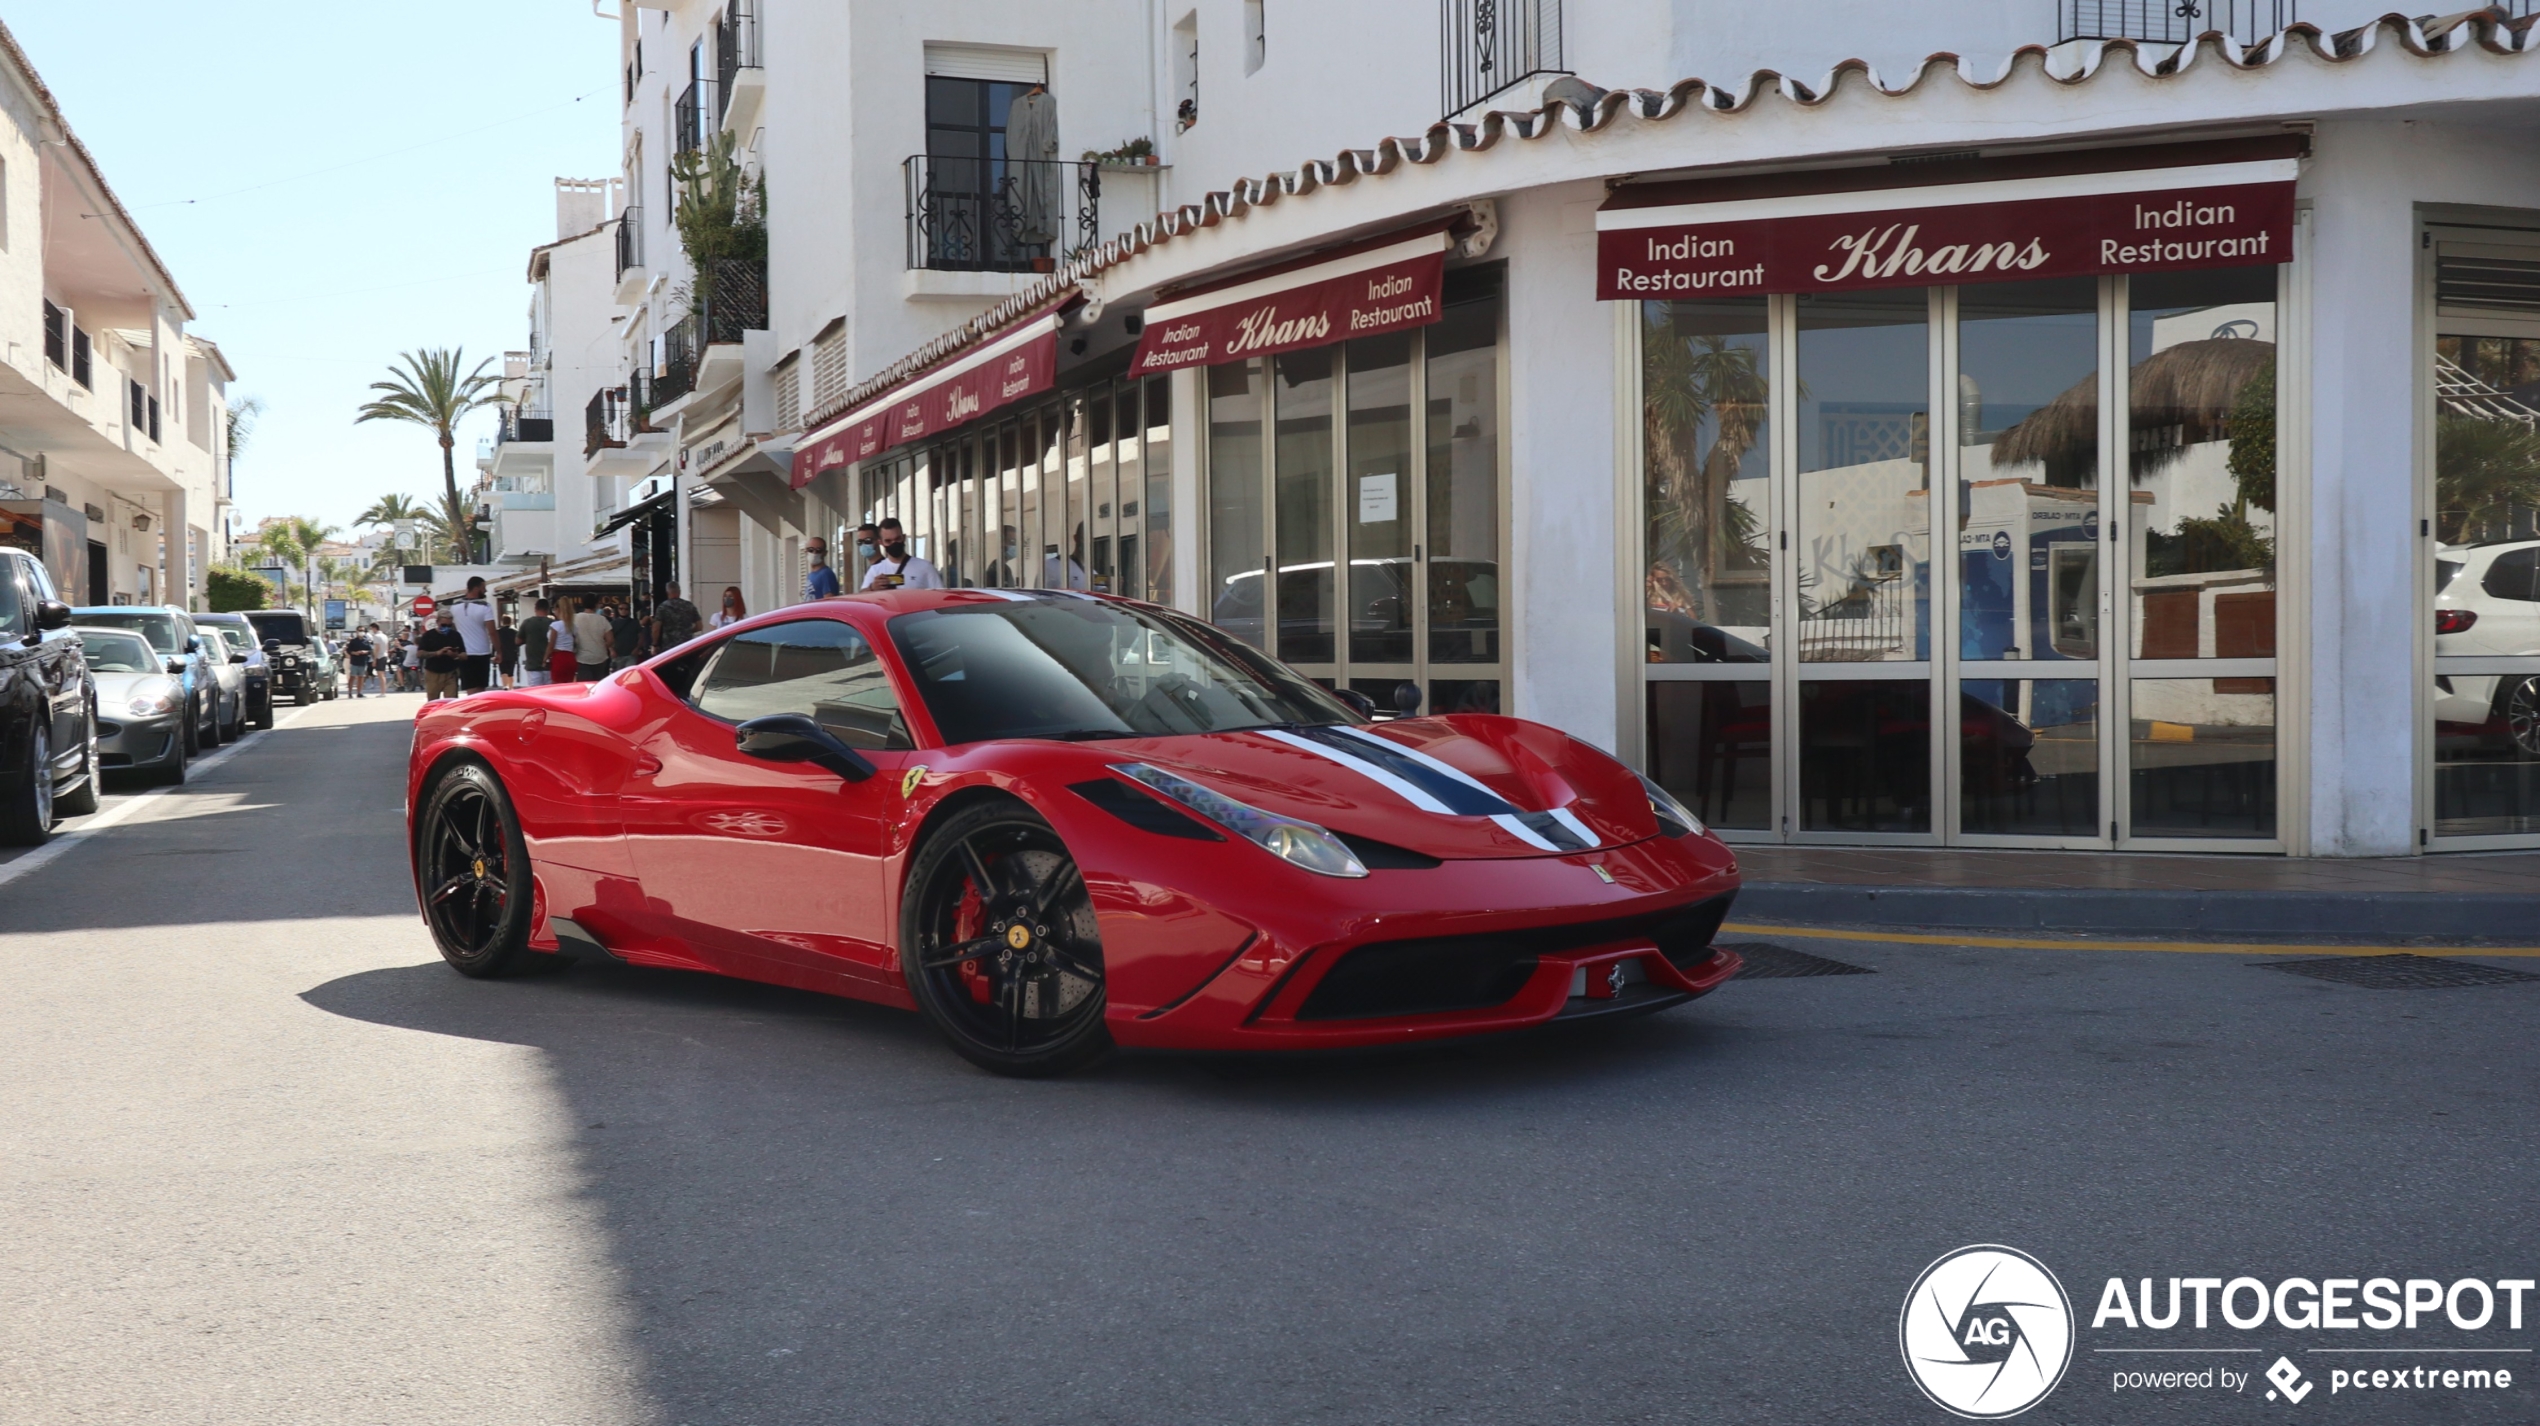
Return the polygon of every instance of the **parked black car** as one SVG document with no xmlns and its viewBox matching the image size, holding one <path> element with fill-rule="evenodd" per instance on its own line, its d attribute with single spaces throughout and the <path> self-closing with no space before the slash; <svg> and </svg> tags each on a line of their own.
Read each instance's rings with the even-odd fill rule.
<svg viewBox="0 0 2540 1426">
<path fill-rule="evenodd" d="M 236 650 L 243 651 L 246 670 L 246 698 L 245 727 L 267 730 L 273 726 L 276 662 L 267 649 L 262 632 L 243 612 L 195 614 L 195 623 L 223 629 Z"/>
<path fill-rule="evenodd" d="M 46 841 L 58 816 L 83 815 L 97 810 L 98 785 L 94 695 L 79 638 L 68 631 L 72 610 L 58 599 L 42 563 L 18 550 L 0 550 L 0 843 L 30 845 Z"/>
<path fill-rule="evenodd" d="M 288 696 L 295 707 L 333 696 L 330 661 L 325 658 L 319 639 L 300 610 L 251 610 L 242 615 L 258 631 L 260 645 L 272 665 L 272 697 Z"/>
</svg>

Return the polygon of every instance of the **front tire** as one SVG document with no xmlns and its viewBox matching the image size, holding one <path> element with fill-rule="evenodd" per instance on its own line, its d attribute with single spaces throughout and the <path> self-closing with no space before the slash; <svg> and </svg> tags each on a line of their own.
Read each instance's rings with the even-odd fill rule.
<svg viewBox="0 0 2540 1426">
<path fill-rule="evenodd" d="M 2526 757 L 2540 757 L 2540 677 L 2509 678 L 2498 691 L 2495 701 L 2496 715 L 2503 724 L 2514 747 Z"/>
<path fill-rule="evenodd" d="M 50 761 L 49 733 L 44 721 L 50 710 L 39 710 L 34 717 L 21 784 L 0 806 L 0 845 L 37 846 L 48 840 L 55 820 Z"/>
<path fill-rule="evenodd" d="M 57 799 L 56 807 L 60 816 L 71 817 L 91 815 L 99 810 L 102 774 L 96 749 L 96 719 L 93 706 L 87 714 L 84 725 L 85 745 L 82 779 L 75 789 Z"/>
<path fill-rule="evenodd" d="M 919 1009 L 967 1060 L 1000 1075 L 1037 1078 L 1067 1073 L 1098 1060 L 1113 1047 L 1104 1020 L 1104 972 L 1099 928 L 1081 873 L 1061 840 L 1043 819 L 1018 805 L 997 803 L 958 813 L 932 834 L 914 861 L 902 907 L 902 970 Z"/>
<path fill-rule="evenodd" d="M 519 974 L 553 960 L 528 949 L 533 897 L 530 864 L 517 816 L 499 780 L 486 767 L 470 763 L 455 768 L 435 786 L 421 819 L 415 855 L 418 890 L 425 918 L 446 961 L 463 974 L 479 979 Z"/>
</svg>

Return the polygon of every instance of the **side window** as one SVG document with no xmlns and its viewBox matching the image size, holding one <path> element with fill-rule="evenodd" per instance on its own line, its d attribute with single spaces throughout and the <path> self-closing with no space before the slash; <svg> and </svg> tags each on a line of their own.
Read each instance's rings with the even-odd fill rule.
<svg viewBox="0 0 2540 1426">
<path fill-rule="evenodd" d="M 18 561 L 25 579 L 25 596 L 30 604 L 36 601 L 58 601 L 58 596 L 50 579 L 49 572 L 40 560 L 29 558 Z"/>
<path fill-rule="evenodd" d="M 2483 591 L 2495 598 L 2519 602 L 2540 602 L 2540 547 L 2506 551 L 2494 559 L 2482 581 Z"/>
<path fill-rule="evenodd" d="M 0 554 L 0 637 L 22 637 L 27 630 L 30 612 L 23 607 L 19 569 L 22 561 L 14 555 Z"/>
<path fill-rule="evenodd" d="M 853 626 L 819 618 L 755 628 L 726 642 L 697 680 L 690 700 L 700 712 L 735 724 L 776 713 L 805 713 L 854 748 L 882 750 L 906 749 L 913 745 L 883 661 Z"/>
</svg>

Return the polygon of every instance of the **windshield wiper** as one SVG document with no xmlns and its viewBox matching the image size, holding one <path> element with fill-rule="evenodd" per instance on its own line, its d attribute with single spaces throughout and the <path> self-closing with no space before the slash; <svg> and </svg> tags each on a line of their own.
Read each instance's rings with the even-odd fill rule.
<svg viewBox="0 0 2540 1426">
<path fill-rule="evenodd" d="M 1109 730 L 1105 729 L 1074 729 L 1052 732 L 1023 735 L 1035 739 L 1068 742 L 1111 740 L 1153 735 L 1130 729 Z"/>
</svg>

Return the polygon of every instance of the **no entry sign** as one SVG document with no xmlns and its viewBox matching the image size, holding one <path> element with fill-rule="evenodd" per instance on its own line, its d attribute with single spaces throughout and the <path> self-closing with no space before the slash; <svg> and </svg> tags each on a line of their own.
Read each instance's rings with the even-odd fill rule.
<svg viewBox="0 0 2540 1426">
<path fill-rule="evenodd" d="M 432 617 L 438 605 L 432 597 L 426 595 L 416 597 L 412 607 L 414 616 L 419 619 Z"/>
</svg>

